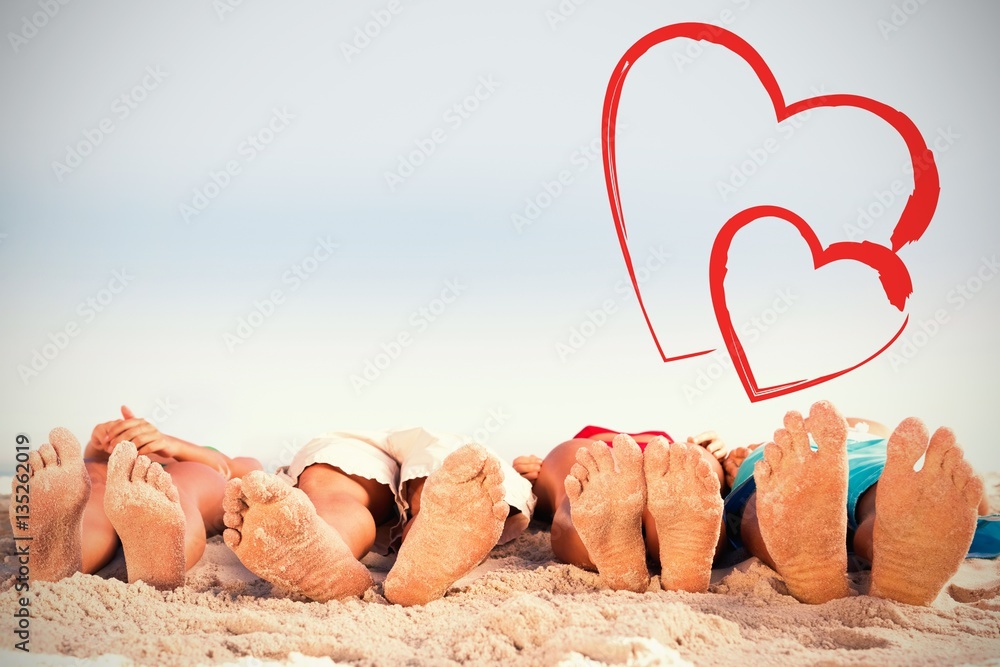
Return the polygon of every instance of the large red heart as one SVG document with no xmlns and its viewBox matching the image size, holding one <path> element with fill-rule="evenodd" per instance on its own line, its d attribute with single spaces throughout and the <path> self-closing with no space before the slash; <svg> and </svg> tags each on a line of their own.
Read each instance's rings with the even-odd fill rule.
<svg viewBox="0 0 1000 667">
<path fill-rule="evenodd" d="M 658 351 L 664 363 L 711 353 L 714 349 L 667 356 L 648 316 L 634 271 L 620 199 L 615 152 L 615 131 L 618 108 L 624 81 L 632 65 L 653 46 L 677 38 L 707 41 L 727 48 L 750 65 L 771 99 L 778 123 L 809 109 L 843 106 L 859 108 L 880 117 L 902 137 L 909 151 L 914 177 L 914 188 L 891 235 L 891 249 L 872 243 L 836 243 L 824 250 L 814 232 L 805 221 L 790 211 L 776 207 L 757 207 L 743 211 L 729 220 L 716 237 L 710 262 L 710 283 L 717 321 L 737 371 L 751 401 L 761 400 L 800 390 L 842 375 L 875 358 L 898 338 L 906 324 L 875 354 L 848 368 L 813 379 L 799 380 L 761 389 L 757 386 L 728 313 L 723 282 L 729 246 L 736 231 L 761 217 L 779 217 L 794 225 L 809 245 L 816 268 L 833 261 L 848 260 L 860 261 L 879 271 L 883 287 L 890 302 L 903 312 L 912 285 L 905 266 L 896 254 L 900 248 L 919 239 L 928 227 L 937 205 L 940 190 L 938 173 L 933 156 L 917 127 L 906 115 L 880 102 L 861 96 L 840 94 L 809 98 L 786 106 L 776 79 L 761 56 L 744 40 L 723 28 L 703 23 L 678 23 L 654 30 L 634 43 L 621 58 L 609 81 L 602 116 L 602 149 L 607 190 L 622 252 L 643 314 Z"/>
</svg>

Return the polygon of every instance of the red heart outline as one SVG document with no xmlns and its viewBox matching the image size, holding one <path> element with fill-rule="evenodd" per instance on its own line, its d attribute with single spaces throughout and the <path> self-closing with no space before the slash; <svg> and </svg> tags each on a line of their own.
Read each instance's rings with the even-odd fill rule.
<svg viewBox="0 0 1000 667">
<path fill-rule="evenodd" d="M 710 261 L 710 289 L 717 320 L 727 348 L 750 400 L 754 402 L 801 390 L 846 374 L 877 357 L 896 341 L 908 324 L 908 315 L 893 337 L 875 353 L 858 364 L 817 378 L 799 380 L 761 389 L 757 384 L 742 345 L 733 326 L 726 300 L 724 282 L 727 273 L 728 253 L 733 239 L 739 230 L 757 220 L 766 217 L 776 217 L 792 224 L 807 243 L 812 254 L 814 270 L 835 261 L 851 260 L 860 262 L 876 270 L 886 295 L 894 306 L 903 312 L 906 297 L 913 291 L 907 268 L 895 252 L 884 246 L 867 241 L 834 243 L 824 249 L 812 229 L 805 220 L 789 210 L 774 206 L 757 206 L 742 211 L 731 218 L 720 231 L 713 245 Z"/>
<path fill-rule="evenodd" d="M 906 115 L 885 104 L 862 96 L 841 94 L 810 98 L 786 105 L 775 77 L 763 59 L 749 43 L 728 30 L 709 24 L 692 22 L 674 24 L 657 29 L 642 37 L 627 50 L 613 71 L 606 92 L 602 116 L 602 152 L 607 190 L 620 245 L 634 289 L 648 327 L 662 360 L 668 362 L 711 353 L 714 349 L 667 357 L 647 313 L 640 291 L 627 242 L 627 232 L 620 199 L 615 150 L 615 132 L 619 102 L 625 79 L 632 65 L 653 46 L 678 37 L 710 42 L 724 47 L 740 57 L 752 68 L 771 99 L 777 123 L 810 109 L 843 106 L 861 109 L 880 117 L 902 137 L 909 153 L 914 176 L 914 188 L 891 235 L 891 250 L 873 243 L 836 243 L 824 251 L 810 226 L 792 212 L 776 207 L 758 207 L 741 212 L 729 220 L 717 236 L 713 245 L 709 276 L 717 322 L 751 402 L 806 388 L 846 373 L 875 358 L 897 339 L 903 329 L 875 354 L 855 366 L 812 380 L 801 380 L 763 389 L 757 387 L 726 309 L 723 280 L 729 247 L 736 230 L 765 215 L 779 217 L 794 225 L 810 246 L 816 268 L 831 261 L 854 259 L 880 271 L 883 285 L 890 302 L 902 311 L 911 292 L 910 280 L 904 265 L 890 267 L 892 261 L 885 253 L 894 255 L 902 247 L 919 239 L 927 229 L 936 208 L 940 191 L 938 171 L 933 156 L 917 127 Z"/>
</svg>

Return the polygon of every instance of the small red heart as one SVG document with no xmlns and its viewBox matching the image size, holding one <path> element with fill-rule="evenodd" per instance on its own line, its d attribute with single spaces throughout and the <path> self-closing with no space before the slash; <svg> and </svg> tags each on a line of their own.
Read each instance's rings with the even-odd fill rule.
<svg viewBox="0 0 1000 667">
<path fill-rule="evenodd" d="M 757 206 L 742 211 L 731 218 L 718 233 L 712 248 L 709 269 L 711 294 L 717 321 L 735 368 L 751 401 L 755 402 L 801 390 L 843 375 L 874 359 L 888 348 L 902 333 L 908 321 L 908 316 L 892 338 L 874 354 L 853 366 L 812 379 L 801 379 L 761 389 L 756 382 L 744 349 L 734 328 L 726 300 L 724 282 L 727 274 L 728 252 L 734 237 L 739 230 L 760 218 L 771 217 L 783 219 L 794 226 L 806 242 L 811 252 L 815 270 L 834 261 L 849 260 L 858 261 L 876 270 L 883 289 L 891 304 L 903 312 L 906 298 L 912 293 L 912 285 L 907 268 L 895 252 L 884 246 L 867 241 L 834 243 L 824 249 L 815 233 L 805 220 L 789 210 L 774 206 Z"/>
<path fill-rule="evenodd" d="M 726 308 L 723 280 L 728 249 L 736 231 L 759 217 L 778 217 L 794 225 L 811 248 L 816 269 L 829 262 L 849 259 L 862 262 L 879 271 L 883 288 L 891 303 L 902 311 L 912 290 L 908 272 L 896 253 L 902 247 L 919 239 L 927 229 L 936 208 L 940 191 L 938 172 L 933 156 L 917 127 L 906 115 L 880 102 L 861 96 L 841 94 L 810 98 L 786 105 L 776 79 L 761 56 L 744 40 L 723 28 L 703 23 L 678 23 L 654 30 L 634 43 L 621 58 L 609 81 L 602 116 L 602 150 L 607 190 L 622 252 L 643 314 L 658 351 L 664 363 L 711 353 L 712 349 L 671 356 L 666 355 L 647 313 L 636 277 L 627 241 L 627 232 L 620 200 L 615 151 L 615 130 L 619 103 L 625 78 L 632 65 L 651 47 L 675 38 L 686 38 L 714 43 L 730 50 L 750 65 L 771 99 L 778 122 L 814 108 L 846 106 L 864 110 L 881 118 L 896 130 L 906 144 L 914 174 L 914 188 L 891 235 L 891 249 L 874 243 L 836 243 L 824 249 L 807 223 L 790 211 L 776 207 L 757 207 L 743 211 L 729 220 L 716 237 L 710 262 L 710 282 L 717 321 L 735 366 L 751 401 L 762 400 L 805 388 L 842 375 L 877 357 L 902 333 L 908 319 L 892 339 L 871 357 L 849 368 L 811 380 L 801 380 L 763 389 L 758 388 Z"/>
</svg>

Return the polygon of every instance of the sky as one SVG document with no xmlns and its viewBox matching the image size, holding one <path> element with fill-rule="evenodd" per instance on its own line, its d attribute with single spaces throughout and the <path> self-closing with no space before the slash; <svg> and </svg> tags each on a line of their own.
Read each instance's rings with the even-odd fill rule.
<svg viewBox="0 0 1000 667">
<path fill-rule="evenodd" d="M 11 469 L 18 433 L 39 445 L 52 427 L 67 426 L 83 441 L 124 403 L 168 433 L 227 452 L 258 456 L 272 470 L 322 431 L 414 426 L 463 433 L 508 457 L 545 452 L 589 423 L 620 430 L 662 429 L 679 438 L 713 429 L 732 445 L 767 440 L 787 411 L 829 398 L 846 414 L 894 424 L 911 414 L 954 429 L 976 468 L 1000 470 L 993 411 L 1000 386 L 1000 360 L 995 343 L 1000 301 L 1000 235 L 992 200 L 1000 177 L 996 23 L 1000 7 L 984 0 L 811 3 L 741 0 L 612 3 L 606 0 L 489 3 L 382 1 L 358 3 L 219 1 L 153 3 L 16 0 L 0 7 L 0 76 L 6 93 L 0 103 L 0 471 Z M 903 313 L 889 304 L 872 269 L 850 261 L 814 269 L 802 239 L 782 221 L 762 218 L 737 234 L 729 251 L 726 301 L 758 382 L 763 385 L 816 377 L 851 366 L 884 346 L 906 321 L 904 332 L 880 357 L 834 380 L 769 400 L 750 402 L 723 341 L 709 288 L 708 262 L 717 234 L 729 218 L 754 205 L 784 206 L 807 220 L 822 244 L 863 240 L 886 245 L 914 184 L 902 139 L 882 120 L 858 109 L 824 108 L 777 123 L 766 94 L 746 63 L 720 46 L 681 39 L 658 45 L 633 64 L 622 93 L 615 147 L 629 246 L 651 322 L 667 356 L 713 348 L 709 355 L 663 364 L 632 289 L 611 214 L 601 156 L 601 113 L 608 81 L 624 51 L 655 28 L 689 20 L 721 26 L 747 40 L 769 64 L 787 101 L 843 92 L 877 99 L 909 116 L 934 152 L 942 186 L 936 213 L 923 238 L 899 251 L 914 286 Z"/>
</svg>

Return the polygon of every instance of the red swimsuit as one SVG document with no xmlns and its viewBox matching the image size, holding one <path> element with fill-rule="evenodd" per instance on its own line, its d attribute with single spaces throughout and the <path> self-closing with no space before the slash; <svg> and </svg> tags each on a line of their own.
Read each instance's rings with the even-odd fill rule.
<svg viewBox="0 0 1000 667">
<path fill-rule="evenodd" d="M 580 439 L 598 439 L 593 436 L 603 433 L 620 433 L 616 430 L 595 426 L 587 426 L 573 437 Z M 633 437 L 641 435 L 662 436 L 666 438 L 669 443 L 674 443 L 673 439 L 665 432 L 661 431 L 646 431 L 646 432 L 627 434 Z M 599 439 L 609 446 L 613 446 L 611 440 Z M 644 449 L 647 443 L 639 442 L 640 449 Z"/>
</svg>

